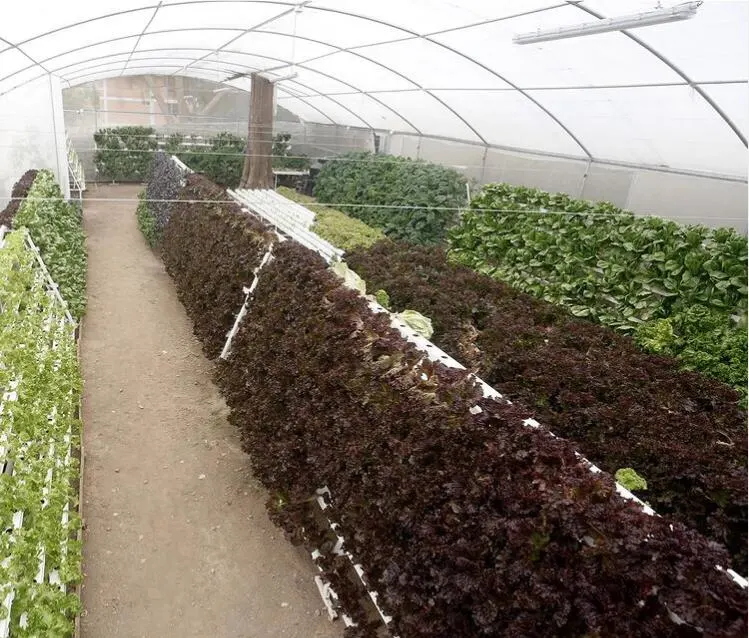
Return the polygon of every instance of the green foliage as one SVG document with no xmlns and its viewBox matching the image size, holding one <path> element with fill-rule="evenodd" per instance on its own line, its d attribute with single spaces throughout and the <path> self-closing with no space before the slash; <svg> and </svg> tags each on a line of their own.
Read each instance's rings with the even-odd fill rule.
<svg viewBox="0 0 749 638">
<path fill-rule="evenodd" d="M 41 170 L 36 177 L 27 197 L 22 203 L 13 223 L 15 228 L 26 227 L 37 245 L 54 281 L 59 285 L 61 294 L 68 304 L 71 314 L 78 319 L 83 315 L 86 305 L 86 280 L 87 258 L 80 210 L 63 199 L 61 191 L 50 170 Z"/>
<path fill-rule="evenodd" d="M 709 229 L 703 226 L 685 226 L 655 217 L 639 217 L 605 202 L 593 203 L 529 188 L 498 184 L 486 185 L 450 236 L 451 258 L 546 300 L 567 307 L 574 316 L 592 319 L 630 334 L 641 328 L 637 341 L 652 352 L 665 352 L 691 361 L 687 365 L 723 380 L 738 379 L 737 387 L 746 385 L 745 351 L 741 358 L 742 376 L 737 368 L 728 373 L 726 361 L 737 361 L 737 337 L 727 319 L 733 314 L 747 313 L 747 240 L 731 229 Z M 695 306 L 705 307 L 723 328 L 705 341 L 690 318 L 680 324 L 679 338 L 669 336 L 669 326 L 656 320 L 675 317 Z M 695 339 L 701 340 L 693 354 L 688 342 Z M 674 339 L 680 345 L 668 346 Z"/>
<path fill-rule="evenodd" d="M 244 164 L 246 143 L 244 139 L 227 132 L 222 132 L 210 140 L 207 146 L 184 146 L 184 150 L 178 151 L 172 151 L 182 161 L 194 171 L 205 175 L 212 181 L 224 187 L 237 188 L 241 179 Z"/>
<path fill-rule="evenodd" d="M 359 220 L 351 217 L 340 211 L 317 204 L 315 198 L 307 196 L 287 187 L 279 187 L 276 192 L 307 207 L 315 213 L 315 220 L 312 230 L 321 237 L 345 251 L 349 251 L 358 248 L 366 248 L 385 237 L 383 231 L 371 227 Z"/>
<path fill-rule="evenodd" d="M 170 154 L 178 153 L 182 149 L 185 139 L 185 135 L 178 133 L 173 133 L 168 136 L 165 141 L 165 151 Z"/>
<path fill-rule="evenodd" d="M 290 142 L 292 136 L 288 133 L 280 133 L 274 136 L 272 149 L 273 161 L 273 168 L 296 170 L 302 171 L 310 169 L 310 160 L 306 155 L 298 153 L 291 153 L 292 146 Z"/>
<path fill-rule="evenodd" d="M 647 323 L 638 328 L 634 335 L 635 340 L 644 350 L 679 358 L 684 369 L 702 372 L 735 387 L 746 401 L 747 391 L 747 337 L 746 316 L 734 317 L 701 305 L 696 305 L 676 313 L 668 318 Z"/>
<path fill-rule="evenodd" d="M 414 310 L 407 309 L 394 315 L 398 320 L 402 321 L 415 331 L 426 339 L 430 339 L 434 332 L 431 319 Z"/>
<path fill-rule="evenodd" d="M 671 319 L 658 319 L 639 326 L 634 335 L 635 341 L 645 350 L 657 354 L 668 354 L 673 355 L 674 345 L 676 344 L 677 338 L 674 332 Z"/>
<path fill-rule="evenodd" d="M 374 294 L 375 300 L 383 307 L 389 311 L 391 307 L 391 302 L 390 297 L 386 291 L 382 289 L 378 289 Z"/>
<path fill-rule="evenodd" d="M 142 233 L 146 241 L 151 248 L 155 247 L 159 240 L 156 223 L 156 220 L 145 199 L 145 192 L 141 191 L 138 196 L 139 202 L 136 211 L 138 226 Z"/>
<path fill-rule="evenodd" d="M 622 468 L 616 471 L 615 476 L 616 481 L 622 485 L 622 486 L 631 491 L 640 491 L 647 490 L 647 481 L 639 475 L 637 473 L 633 468 Z"/>
<path fill-rule="evenodd" d="M 13 470 L 4 472 L 0 481 L 0 520 L 4 529 L 3 562 L 0 568 L 0 582 L 7 583 L 14 593 L 10 617 L 10 636 L 73 637 L 75 616 L 81 609 L 80 601 L 69 589 L 81 580 L 81 546 L 75 538 L 80 528 L 80 520 L 73 506 L 63 523 L 63 512 L 75 503 L 78 465 L 68 450 L 79 447 L 80 425 L 77 413 L 82 387 L 73 325 L 66 321 L 62 306 L 47 292 L 46 283 L 31 252 L 25 249 L 23 232 L 15 231 L 8 235 L 0 252 L 0 351 L 0 426 L 3 438 L 3 459 Z M 40 551 L 44 552 L 43 582 L 36 581 L 40 564 Z M 49 580 L 55 570 L 67 592 Z M 18 511 L 24 513 L 19 526 L 13 517 Z M 20 627 L 21 614 L 26 614 L 26 627 Z M 15 387 L 15 396 L 5 392 Z"/>
<path fill-rule="evenodd" d="M 120 182 L 141 182 L 145 180 L 151 161 L 153 152 L 157 149 L 157 141 L 154 129 L 150 127 L 129 126 L 101 129 L 93 135 L 97 148 L 94 158 L 94 164 L 99 175 L 103 178 Z"/>
<path fill-rule="evenodd" d="M 330 265 L 329 269 L 342 279 L 345 287 L 358 292 L 362 295 L 366 295 L 366 283 L 359 275 L 349 268 L 345 262 L 341 261 L 336 261 Z"/>
<path fill-rule="evenodd" d="M 125 182 L 143 182 L 147 179 L 154 154 L 159 148 L 158 136 L 152 127 L 123 126 L 99 130 L 94 136 L 97 146 L 94 162 L 98 172 L 103 178 Z M 244 139 L 227 132 L 223 132 L 210 139 L 188 137 L 179 133 L 170 134 L 164 141 L 164 150 L 169 154 L 175 154 L 193 170 L 204 174 L 212 180 L 226 187 L 237 187 L 243 170 L 246 143 Z"/>
<path fill-rule="evenodd" d="M 368 152 L 354 152 L 328 161 L 321 170 L 315 185 L 315 196 L 321 201 L 343 206 L 348 214 L 383 230 L 388 236 L 417 243 L 430 244 L 441 242 L 445 238 L 446 230 L 458 220 L 457 210 L 465 204 L 465 178 L 453 170 L 436 164 L 402 157 L 374 155 Z"/>
<path fill-rule="evenodd" d="M 158 136 L 152 127 L 123 126 L 99 130 L 94 136 L 97 146 L 94 162 L 101 177 L 115 181 L 131 181 L 142 182 L 146 180 L 153 155 L 159 148 Z M 245 139 L 228 132 L 222 132 L 208 140 L 186 136 L 180 133 L 172 133 L 165 138 L 163 146 L 166 153 L 176 155 L 195 172 L 203 173 L 211 180 L 225 187 L 236 188 L 239 184 L 244 166 L 246 143 Z M 273 167 L 300 170 L 309 169 L 309 158 L 291 153 L 290 134 L 282 133 L 275 136 L 273 146 Z"/>
</svg>

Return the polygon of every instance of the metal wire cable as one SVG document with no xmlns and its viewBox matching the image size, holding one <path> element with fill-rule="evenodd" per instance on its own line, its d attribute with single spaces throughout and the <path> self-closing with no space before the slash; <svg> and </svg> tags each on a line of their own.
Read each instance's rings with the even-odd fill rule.
<svg viewBox="0 0 749 638">
<path fill-rule="evenodd" d="M 627 212 L 598 213 L 577 211 L 562 211 L 528 210 L 493 208 L 481 208 L 473 209 L 467 206 L 461 207 L 361 204 L 314 202 L 305 203 L 295 202 L 301 206 L 309 208 L 320 207 L 336 209 L 357 207 L 399 210 L 432 210 L 456 212 L 472 211 L 498 213 L 507 213 L 519 215 L 528 214 L 566 216 L 576 216 L 614 218 L 653 218 L 674 221 L 655 214 L 643 214 Z M 154 203 L 218 204 L 234 204 L 241 206 L 235 199 L 176 199 L 142 198 L 92 197 L 84 196 L 84 202 L 138 203 L 144 201 Z M 40 198 L 36 197 L 0 197 L 0 201 L 26 200 L 37 201 L 59 201 L 59 197 Z M 679 219 L 695 219 L 704 220 L 704 216 L 680 216 Z M 743 217 L 725 217 L 724 219 L 733 221 L 746 219 Z"/>
</svg>

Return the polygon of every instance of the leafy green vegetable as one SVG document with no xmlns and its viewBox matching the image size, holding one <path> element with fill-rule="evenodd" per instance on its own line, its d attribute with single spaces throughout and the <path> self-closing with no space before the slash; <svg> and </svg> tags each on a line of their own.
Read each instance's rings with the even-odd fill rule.
<svg viewBox="0 0 749 638">
<path fill-rule="evenodd" d="M 336 261 L 330 266 L 330 270 L 333 272 L 343 280 L 343 285 L 350 289 L 358 291 L 362 295 L 366 295 L 366 283 L 362 278 L 349 268 L 345 262 L 341 261 Z"/>
<path fill-rule="evenodd" d="M 408 326 L 427 339 L 431 338 L 434 332 L 431 319 L 414 310 L 407 309 L 399 313 L 395 313 L 395 317 L 408 325 Z"/>
<path fill-rule="evenodd" d="M 235 188 L 239 185 L 244 164 L 246 141 L 242 138 L 227 132 L 223 132 L 208 140 L 199 140 L 205 145 L 196 145 L 197 140 L 191 139 L 191 146 L 184 144 L 183 149 L 173 151 L 179 158 L 194 171 L 205 175 L 211 180 L 225 187 Z"/>
<path fill-rule="evenodd" d="M 156 246 L 159 240 L 156 225 L 156 220 L 145 199 L 145 192 L 141 191 L 138 196 L 139 202 L 136 210 L 136 214 L 138 225 L 148 244 L 152 248 Z"/>
<path fill-rule="evenodd" d="M 73 486 L 77 483 L 78 465 L 69 450 L 79 447 L 80 425 L 77 413 L 82 385 L 77 355 L 74 326 L 65 319 L 64 309 L 48 291 L 46 279 L 41 273 L 31 252 L 25 249 L 23 232 L 15 231 L 6 236 L 0 252 L 0 362 L 0 429 L 3 439 L 3 460 L 13 469 L 0 475 L 0 520 L 3 526 L 3 561 L 0 565 L 0 581 L 3 585 L 3 597 L 12 590 L 14 594 L 10 616 L 10 636 L 65 638 L 73 636 L 75 617 L 81 607 L 79 600 L 69 587 L 81 581 L 81 547 L 76 538 L 81 522 L 73 507 L 77 496 Z M 37 583 L 41 551 L 44 557 L 42 577 Z M 58 585 L 53 577 L 54 571 L 60 579 Z M 25 616 L 25 627 L 21 626 L 21 616 Z"/>
<path fill-rule="evenodd" d="M 13 222 L 14 228 L 26 227 L 37 245 L 54 281 L 59 285 L 61 294 L 68 304 L 71 314 L 78 319 L 84 314 L 86 303 L 86 280 L 87 260 L 81 213 L 77 208 L 64 200 L 60 188 L 50 170 L 40 170 L 27 196 L 23 201 Z"/>
<path fill-rule="evenodd" d="M 622 468 L 616 471 L 615 476 L 616 481 L 620 483 L 624 487 L 630 491 L 647 490 L 647 483 L 645 479 L 638 475 L 636 471 L 632 468 Z"/>
<path fill-rule="evenodd" d="M 475 372 L 513 403 L 532 407 L 535 419 L 559 436 L 575 444 L 577 450 L 611 475 L 621 467 L 634 467 L 648 479 L 648 498 L 657 512 L 667 514 L 730 549 L 734 570 L 746 574 L 747 526 L 747 476 L 746 410 L 739 404 L 739 394 L 729 386 L 704 375 L 679 371 L 679 360 L 643 353 L 630 338 L 593 322 L 575 319 L 566 309 L 521 292 L 497 280 L 448 261 L 442 247 L 418 246 L 387 240 L 347 255 L 349 266 L 366 279 L 371 290 L 387 289 L 395 312 L 410 307 L 430 317 L 434 326 L 433 343 Z"/>
<path fill-rule="evenodd" d="M 677 341 L 677 338 L 674 332 L 671 319 L 658 319 L 643 325 L 638 328 L 634 336 L 636 341 L 644 350 L 658 354 L 668 354 L 673 355 L 674 347 Z"/>
<path fill-rule="evenodd" d="M 465 178 L 454 170 L 424 161 L 387 155 L 377 155 L 366 152 L 354 152 L 329 160 L 322 168 L 317 178 L 314 191 L 317 200 L 341 206 L 348 214 L 384 231 L 388 236 L 417 243 L 431 244 L 440 242 L 444 239 L 447 229 L 457 221 L 459 208 L 465 204 Z"/>
<path fill-rule="evenodd" d="M 371 227 L 359 220 L 351 217 L 340 211 L 317 204 L 315 198 L 307 196 L 287 187 L 278 187 L 277 192 L 285 197 L 305 206 L 315 213 L 315 221 L 312 227 L 313 232 L 345 251 L 349 251 L 359 247 L 365 248 L 386 237 L 382 231 Z"/>
<path fill-rule="evenodd" d="M 682 359 L 688 367 L 701 371 L 746 390 L 746 351 L 740 354 L 741 336 L 730 326 L 729 316 L 747 314 L 747 240 L 731 229 L 710 229 L 703 226 L 685 226 L 655 217 L 639 217 L 605 202 L 593 203 L 529 188 L 490 183 L 472 200 L 470 209 L 450 234 L 451 258 L 545 300 L 565 306 L 575 316 L 600 322 L 636 337 L 641 346 L 652 351 L 672 354 Z M 691 319 L 675 319 L 670 326 L 656 320 L 677 317 L 695 307 L 703 307 L 722 327 L 707 338 Z"/>
<path fill-rule="evenodd" d="M 149 169 L 145 191 L 145 198 L 152 223 L 144 216 L 143 220 L 148 232 L 147 240 L 152 247 L 158 244 L 161 240 L 165 229 L 170 217 L 174 202 L 178 197 L 182 187 L 183 179 L 182 173 L 169 156 L 162 152 L 158 152 L 153 155 L 153 160 Z M 141 212 L 145 216 L 145 211 Z"/>
<path fill-rule="evenodd" d="M 747 339 L 746 316 L 732 316 L 699 304 L 676 313 L 667 319 L 660 319 L 641 325 L 634 334 L 635 341 L 646 351 L 678 357 L 686 370 L 699 371 L 735 387 L 746 401 L 747 393 Z"/>
<path fill-rule="evenodd" d="M 141 182 L 145 180 L 151 161 L 153 152 L 157 149 L 157 139 L 153 127 L 129 126 L 102 129 L 93 134 L 97 149 L 93 159 L 97 172 L 101 177 L 115 181 L 128 181 Z"/>
<path fill-rule="evenodd" d="M 272 150 L 274 168 L 296 170 L 304 171 L 310 169 L 310 161 L 307 156 L 296 152 L 292 153 L 291 134 L 287 133 L 280 133 L 274 136 Z"/>
<path fill-rule="evenodd" d="M 382 306 L 386 309 L 390 311 L 391 302 L 390 298 L 387 292 L 382 289 L 378 289 L 374 294 L 375 300 Z"/>
</svg>

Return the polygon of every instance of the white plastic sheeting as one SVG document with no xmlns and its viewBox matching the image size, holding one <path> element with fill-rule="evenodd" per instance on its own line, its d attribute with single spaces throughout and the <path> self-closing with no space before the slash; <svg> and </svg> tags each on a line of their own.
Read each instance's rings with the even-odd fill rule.
<svg viewBox="0 0 749 638">
<path fill-rule="evenodd" d="M 6 206 L 14 184 L 29 167 L 50 169 L 54 173 L 65 197 L 69 197 L 67 153 L 62 97 L 59 78 L 45 75 L 8 94 L 0 95 L 0 211 Z M 0 55 L 0 71 L 2 68 L 2 55 Z"/>
<path fill-rule="evenodd" d="M 25 0 L 4 13 L 0 28 L 0 96 L 47 72 L 61 77 L 66 87 L 118 75 L 164 74 L 200 77 L 247 89 L 249 81 L 235 74 L 261 71 L 271 78 L 290 74 L 292 62 L 298 76 L 278 83 L 278 102 L 310 122 L 331 123 L 447 138 L 555 155 L 745 177 L 749 95 L 749 3 L 742 0 L 705 0 L 692 20 L 638 29 L 521 46 L 512 43 L 513 35 L 654 9 L 658 0 L 379 0 L 371 2 L 348 0 L 75 0 Z M 663 0 L 667 7 L 680 0 Z"/>
</svg>

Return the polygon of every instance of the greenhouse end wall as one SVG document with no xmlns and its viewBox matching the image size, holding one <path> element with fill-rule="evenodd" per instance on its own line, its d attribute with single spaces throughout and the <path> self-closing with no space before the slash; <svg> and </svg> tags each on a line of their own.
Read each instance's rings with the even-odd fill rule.
<svg viewBox="0 0 749 638">
<path fill-rule="evenodd" d="M 29 168 L 50 169 L 55 175 L 65 197 L 69 197 L 67 158 L 61 88 L 59 79 L 53 76 L 44 76 L 20 88 L 0 96 L 0 126 L 2 141 L 0 145 L 0 209 L 5 207 L 15 182 Z"/>
</svg>

